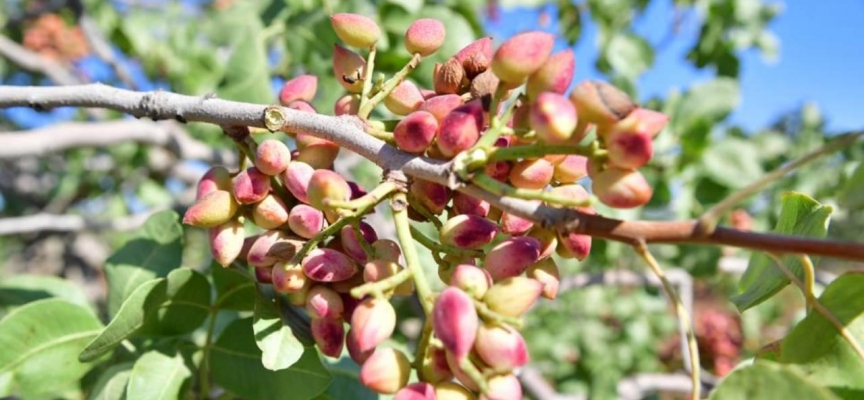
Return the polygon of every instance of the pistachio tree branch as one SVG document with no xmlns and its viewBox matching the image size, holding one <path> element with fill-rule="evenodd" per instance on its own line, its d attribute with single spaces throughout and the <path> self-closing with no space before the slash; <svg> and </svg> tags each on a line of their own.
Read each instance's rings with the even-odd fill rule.
<svg viewBox="0 0 864 400">
<path fill-rule="evenodd" d="M 576 232 L 596 237 L 628 243 L 685 243 L 723 245 L 765 251 L 802 253 L 858 260 L 864 260 L 864 243 L 827 240 L 743 231 L 720 227 L 707 234 L 700 230 L 696 220 L 680 221 L 626 221 L 588 214 L 572 209 L 555 208 L 510 197 L 502 197 L 461 181 L 453 172 L 450 163 L 405 153 L 366 133 L 364 124 L 360 119 L 350 116 L 336 117 L 302 112 L 282 107 L 237 102 L 207 97 L 188 96 L 162 91 L 138 92 L 114 88 L 99 84 L 58 87 L 20 87 L 0 86 L 0 108 L 25 106 L 43 109 L 62 106 L 112 109 L 141 118 L 146 117 L 155 120 L 171 119 L 211 123 L 226 126 L 236 125 L 258 127 L 272 126 L 273 118 L 265 118 L 265 111 L 276 109 L 283 119 L 278 125 L 290 131 L 300 131 L 332 141 L 370 160 L 386 170 L 400 170 L 409 176 L 435 182 L 484 200 L 509 213 L 534 221 L 542 226 L 564 232 Z"/>
</svg>

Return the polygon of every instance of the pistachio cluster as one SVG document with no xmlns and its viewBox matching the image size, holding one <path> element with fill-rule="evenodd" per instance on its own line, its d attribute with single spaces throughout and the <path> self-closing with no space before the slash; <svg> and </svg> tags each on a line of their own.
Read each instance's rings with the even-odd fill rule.
<svg viewBox="0 0 864 400">
<path fill-rule="evenodd" d="M 209 229 L 212 255 L 223 267 L 235 262 L 253 267 L 258 281 L 286 294 L 293 305 L 307 309 L 314 339 L 323 355 L 339 357 L 344 348 L 361 367 L 360 380 L 378 393 L 395 394 L 395 399 L 521 399 L 521 388 L 514 372 L 530 359 L 520 331 L 521 317 L 541 297 L 556 298 L 560 276 L 552 254 L 582 260 L 590 254 L 591 237 L 578 234 L 561 234 L 534 225 L 532 221 L 497 209 L 492 204 L 433 182 L 415 179 L 406 186 L 387 181 L 368 192 L 331 170 L 340 145 L 303 132 L 286 132 L 297 143 L 294 151 L 279 140 L 252 141 L 247 132 L 238 144 L 254 165 L 233 173 L 224 167 L 214 167 L 199 181 L 197 202 L 187 210 L 183 223 Z M 570 49 L 552 55 L 554 36 L 540 32 L 519 33 L 494 50 L 491 37 L 477 40 L 434 68 L 433 89 L 422 88 L 405 78 L 423 58 L 436 52 L 445 40 L 444 24 L 434 19 L 418 19 L 405 31 L 405 48 L 414 57 L 399 74 L 372 82 L 376 45 L 383 33 L 373 20 L 357 14 L 333 14 L 332 27 L 346 47 L 336 44 L 333 53 L 333 72 L 347 93 L 334 104 L 334 115 L 354 115 L 366 121 L 369 133 L 385 140 L 404 152 L 452 162 L 459 177 L 493 193 L 594 213 L 593 198 L 611 207 L 630 208 L 646 204 L 653 190 L 638 170 L 652 158 L 652 140 L 669 120 L 664 114 L 639 107 L 623 92 L 605 82 L 583 81 L 566 97 L 575 71 L 575 57 Z M 413 357 L 382 343 L 394 333 L 397 316 L 390 298 L 416 294 L 427 312 L 427 322 Z M 316 114 L 311 102 L 317 91 L 317 77 L 304 75 L 288 81 L 278 95 L 282 106 Z M 374 228 L 363 220 L 376 204 L 391 197 L 400 243 L 379 237 Z M 431 294 L 412 247 L 418 242 L 432 249 L 445 290 Z M 408 219 L 431 222 L 440 228 L 437 242 L 409 228 Z M 399 120 L 375 121 L 369 115 L 379 102 Z M 264 232 L 247 237 L 243 228 L 250 221 Z M 411 368 L 420 380 L 408 385 Z M 348 47 L 368 52 L 366 58 Z M 592 195 L 585 188 L 589 177 Z"/>
</svg>

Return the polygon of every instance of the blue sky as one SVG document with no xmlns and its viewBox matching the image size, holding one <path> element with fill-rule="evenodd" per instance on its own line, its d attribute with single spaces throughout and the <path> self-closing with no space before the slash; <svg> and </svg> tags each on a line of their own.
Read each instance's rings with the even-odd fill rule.
<svg viewBox="0 0 864 400">
<path fill-rule="evenodd" d="M 838 131 L 864 128 L 864 23 L 864 0 L 832 0 L 828 1 L 789 1 L 783 4 L 783 11 L 768 27 L 780 40 L 779 58 L 772 62 L 766 62 L 755 50 L 742 53 L 742 71 L 741 75 L 742 103 L 731 117 L 731 122 L 752 130 L 764 127 L 774 121 L 778 115 L 808 102 L 816 103 L 827 120 L 829 130 Z M 685 89 L 694 82 L 710 79 L 712 72 L 698 71 L 686 62 L 685 54 L 698 37 L 698 25 L 691 16 L 691 21 L 683 26 L 676 39 L 656 56 L 654 67 L 643 75 L 640 81 L 640 94 L 645 98 L 668 93 L 673 88 Z M 635 29 L 652 43 L 657 44 L 666 34 L 673 15 L 670 1 L 654 0 L 645 15 L 636 20 Z M 496 38 L 503 38 L 520 31 L 537 28 L 538 10 L 514 8 L 504 10 L 498 21 L 486 23 L 488 32 Z M 576 80 L 601 77 L 593 67 L 597 52 L 595 30 L 588 24 L 583 32 L 583 38 L 575 48 L 577 60 Z"/>
</svg>

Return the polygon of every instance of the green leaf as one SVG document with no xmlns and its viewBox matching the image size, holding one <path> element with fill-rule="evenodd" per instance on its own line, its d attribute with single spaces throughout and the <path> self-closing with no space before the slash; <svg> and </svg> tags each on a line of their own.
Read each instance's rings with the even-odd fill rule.
<svg viewBox="0 0 864 400">
<path fill-rule="evenodd" d="M 126 399 L 126 389 L 131 373 L 133 363 L 129 362 L 111 366 L 102 373 L 96 383 L 94 388 L 88 397 L 88 400 L 117 400 Z"/>
<path fill-rule="evenodd" d="M 864 162 L 861 162 L 855 170 L 852 175 L 845 184 L 838 196 L 838 202 L 842 207 L 854 210 L 861 209 L 864 205 Z"/>
<path fill-rule="evenodd" d="M 760 149 L 754 143 L 747 140 L 729 137 L 715 142 L 702 153 L 702 164 L 708 177 L 721 184 L 731 188 L 740 188 L 757 180 L 764 172 L 760 163 L 761 157 Z"/>
<path fill-rule="evenodd" d="M 88 309 L 59 298 L 51 298 L 32 302 L 12 311 L 0 321 L 0 375 L 10 371 L 14 374 L 13 378 L 22 393 L 45 393 L 64 388 L 78 380 L 94 366 L 77 361 L 76 356 L 83 346 L 100 332 L 102 325 L 96 316 Z"/>
<path fill-rule="evenodd" d="M 796 365 L 812 380 L 830 388 L 841 397 L 847 399 L 864 399 L 864 362 L 849 343 L 839 332 L 836 327 L 827 321 L 823 315 L 813 310 L 786 336 L 782 343 L 780 361 Z M 849 273 L 838 278 L 829 285 L 819 298 L 819 302 L 830 311 L 859 345 L 864 347 L 864 273 Z"/>
<path fill-rule="evenodd" d="M 231 13 L 226 13 L 221 17 L 226 19 L 223 25 L 216 25 L 216 29 L 231 29 L 221 34 L 229 34 L 231 39 L 230 46 L 232 50 L 227 62 L 223 79 L 217 91 L 219 97 L 231 100 L 267 104 L 274 102 L 276 97 L 270 86 L 270 73 L 263 34 L 264 28 L 258 15 L 252 4 L 244 4 L 233 7 Z"/>
<path fill-rule="evenodd" d="M 716 123 L 726 118 L 738 105 L 740 101 L 740 90 L 737 80 L 729 78 L 717 78 L 713 80 L 697 84 L 691 87 L 689 91 L 685 93 L 671 114 L 670 130 L 680 135 L 682 148 L 686 155 L 695 157 L 707 146 L 711 129 Z"/>
<path fill-rule="evenodd" d="M 643 38 L 631 33 L 622 33 L 613 36 L 604 52 L 604 57 L 614 71 L 630 80 L 634 80 L 652 65 L 654 61 L 654 54 L 653 49 L 649 43 Z"/>
<path fill-rule="evenodd" d="M 18 306 L 45 298 L 56 297 L 65 299 L 72 303 L 89 309 L 91 306 L 84 291 L 76 284 L 58 277 L 45 275 L 16 275 L 0 281 L 0 306 Z"/>
<path fill-rule="evenodd" d="M 148 335 L 163 335 L 167 336 L 184 334 L 193 331 L 201 325 L 210 313 L 209 307 L 211 294 L 210 285 L 206 278 L 200 273 L 189 268 L 178 268 L 168 275 L 164 294 L 149 297 L 145 306 L 147 317 L 141 333 Z"/>
<path fill-rule="evenodd" d="M 302 356 L 291 368 L 275 371 L 265 369 L 261 363 L 262 351 L 256 346 L 252 331 L 252 318 L 238 319 L 226 327 L 213 347 L 210 356 L 213 381 L 234 395 L 254 400 L 284 399 L 287 395 L 293 400 L 311 399 L 323 393 L 332 380 L 331 374 L 324 368 L 314 347 L 307 347 Z"/>
<path fill-rule="evenodd" d="M 127 389 L 127 400 L 147 400 L 176 399 L 183 398 L 183 392 L 189 389 L 188 381 L 192 374 L 179 353 L 172 356 L 156 351 L 149 351 L 143 355 L 135 362 L 130 374 Z"/>
<path fill-rule="evenodd" d="M 333 381 L 328 387 L 324 395 L 334 399 L 375 400 L 379 399 L 379 395 L 368 388 L 359 381 L 359 377 L 360 367 L 351 359 L 347 357 L 343 357 L 337 360 L 325 359 L 325 366 L 333 376 Z"/>
<path fill-rule="evenodd" d="M 255 282 L 249 273 L 245 273 L 233 268 L 224 268 L 214 262 L 211 266 L 211 273 L 213 277 L 213 282 L 216 289 L 216 299 L 214 303 L 214 308 L 242 311 L 250 311 L 254 309 L 256 295 Z"/>
<path fill-rule="evenodd" d="M 304 352 L 304 346 L 293 333 L 291 327 L 284 323 L 279 311 L 271 299 L 260 296 L 256 296 L 253 325 L 253 329 L 256 345 L 261 351 L 261 362 L 264 367 L 270 370 L 276 371 L 289 368 L 299 360 Z"/>
<path fill-rule="evenodd" d="M 110 317 L 116 315 L 124 301 L 143 283 L 158 277 L 165 277 L 171 271 L 181 266 L 182 258 L 182 237 L 183 229 L 179 222 L 179 216 L 173 211 L 168 210 L 152 215 L 141 228 L 136 236 L 124 245 L 106 261 L 105 272 L 109 287 L 107 303 Z"/>
<path fill-rule="evenodd" d="M 831 391 L 817 385 L 817 383 L 808 379 L 793 368 L 768 361 L 758 361 L 751 365 L 736 369 L 722 381 L 718 387 L 711 393 L 710 400 L 738 400 L 742 399 L 755 400 L 796 399 L 821 400 L 834 400 L 838 399 Z"/>
<path fill-rule="evenodd" d="M 123 304 L 115 316 L 103 330 L 81 352 L 78 359 L 82 361 L 92 361 L 111 350 L 143 326 L 147 312 L 146 303 L 151 294 L 157 293 L 157 298 L 159 293 L 164 293 L 164 289 L 167 284 L 165 278 L 158 278 L 142 283 Z"/>
<path fill-rule="evenodd" d="M 788 192 L 783 195 L 780 215 L 773 233 L 818 238 L 824 238 L 826 234 L 830 216 L 833 211 L 832 207 L 823 205 L 806 195 L 794 192 Z M 760 253 L 751 256 L 747 269 L 739 281 L 739 287 L 742 293 L 730 299 L 740 311 L 744 311 L 766 300 L 788 285 L 790 281 L 770 257 Z M 801 263 L 796 256 L 788 255 L 782 258 L 785 265 L 798 277 L 802 277 L 803 271 Z M 813 265 L 818 265 L 818 258 L 812 257 Z"/>
</svg>

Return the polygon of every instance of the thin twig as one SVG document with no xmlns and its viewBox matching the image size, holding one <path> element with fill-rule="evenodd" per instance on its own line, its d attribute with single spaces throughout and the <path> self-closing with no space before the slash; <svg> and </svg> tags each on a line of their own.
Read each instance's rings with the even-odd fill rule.
<svg viewBox="0 0 864 400">
<path fill-rule="evenodd" d="M 77 215 L 38 214 L 25 216 L 4 218 L 0 219 L 0 236 L 46 231 L 61 232 L 74 232 L 86 230 L 98 230 L 129 231 L 141 226 L 153 212 L 123 217 L 115 217 L 104 219 L 99 219 Z"/>
</svg>

